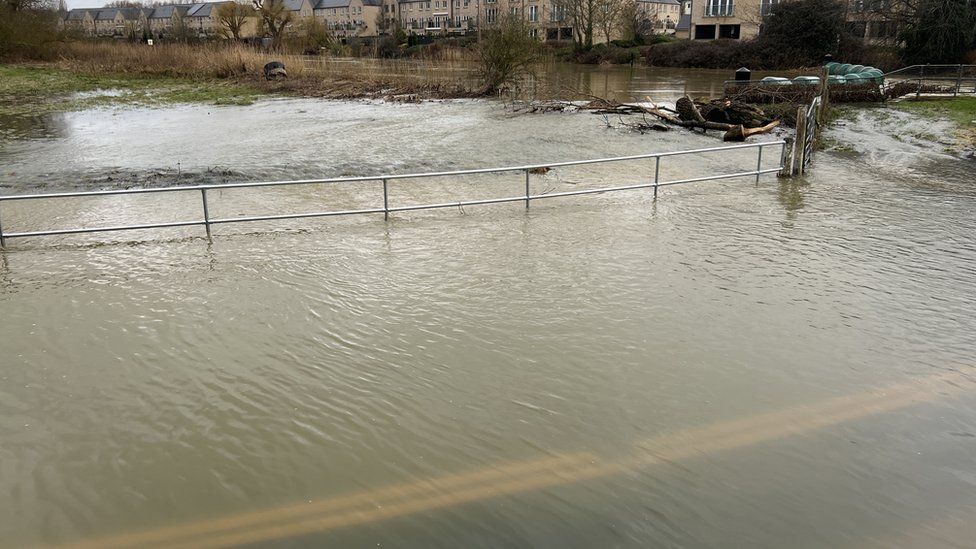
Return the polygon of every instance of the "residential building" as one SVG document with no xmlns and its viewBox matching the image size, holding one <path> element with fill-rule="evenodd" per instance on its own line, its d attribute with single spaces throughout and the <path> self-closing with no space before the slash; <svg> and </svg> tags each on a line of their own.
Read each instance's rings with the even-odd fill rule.
<svg viewBox="0 0 976 549">
<path fill-rule="evenodd" d="M 154 36 L 164 38 L 168 35 L 183 33 L 188 31 L 186 17 L 190 7 L 189 5 L 160 5 L 153 8 L 147 19 L 149 29 Z"/>
<path fill-rule="evenodd" d="M 681 15 L 682 7 L 680 0 L 637 0 L 637 11 L 640 16 L 649 23 L 652 31 L 659 34 L 673 34 Z"/>
<path fill-rule="evenodd" d="M 314 8 L 312 0 L 283 0 L 283 3 L 286 9 L 292 12 L 298 18 L 310 18 L 314 16 Z"/>
<path fill-rule="evenodd" d="M 189 30 L 199 36 L 215 36 L 220 27 L 217 19 L 217 10 L 219 6 L 228 2 L 207 2 L 207 3 L 191 4 L 185 16 L 185 22 Z"/>
<path fill-rule="evenodd" d="M 873 45 L 897 45 L 899 41 L 899 30 L 897 22 L 893 17 L 891 0 L 849 0 L 846 19 L 849 33 L 854 36 L 862 39 L 865 43 Z"/>
<path fill-rule="evenodd" d="M 383 0 L 318 0 L 313 10 L 314 16 L 318 19 L 323 20 L 331 32 L 338 37 L 375 36 L 379 34 L 378 22 L 383 11 Z"/>
<path fill-rule="evenodd" d="M 728 39 L 737 40 L 751 39 L 759 34 L 763 18 L 770 13 L 773 6 L 777 4 L 780 0 L 693 0 L 691 6 L 690 29 L 690 38 L 694 40 Z"/>
<path fill-rule="evenodd" d="M 100 10 L 94 9 L 73 9 L 66 12 L 65 13 L 61 22 L 66 29 L 88 36 L 95 36 L 95 18 Z"/>
<path fill-rule="evenodd" d="M 132 35 L 140 32 L 144 27 L 146 19 L 146 10 L 141 8 L 112 8 L 98 10 L 94 18 L 94 34 L 98 36 L 114 36 L 119 37 Z"/>
<path fill-rule="evenodd" d="M 691 0 L 689 38 L 697 40 L 726 39 L 743 40 L 757 36 L 761 30 L 763 19 L 768 16 L 776 5 L 789 0 Z M 848 0 L 845 18 L 850 33 L 870 44 L 896 45 L 898 40 L 898 27 L 892 16 L 891 0 Z"/>
</svg>

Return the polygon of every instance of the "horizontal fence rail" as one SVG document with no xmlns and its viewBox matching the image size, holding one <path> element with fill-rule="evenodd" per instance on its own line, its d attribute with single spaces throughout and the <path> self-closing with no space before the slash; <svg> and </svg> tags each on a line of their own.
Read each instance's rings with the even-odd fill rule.
<svg viewBox="0 0 976 549">
<path fill-rule="evenodd" d="M 365 214 L 383 214 L 386 219 L 391 213 L 474 205 L 523 202 L 528 209 L 532 200 L 652 188 L 656 199 L 659 187 L 754 176 L 757 183 L 761 175 L 782 172 L 786 149 L 786 141 L 775 141 L 718 147 L 562 162 L 503 167 L 434 172 L 274 181 L 147 188 L 101 190 L 0 196 L 0 247 L 4 246 L 7 239 L 116 231 L 203 226 L 209 239 L 212 225 L 248 222 L 282 220 Z M 69 198 L 159 193 L 182 193 L 199 192 L 201 197 L 203 219 L 196 220 L 13 232 L 4 232 L 2 206 L 5 202 L 35 200 L 53 200 Z M 218 218 L 211 218 L 207 191 L 216 190 L 338 183 L 362 183 L 366 182 L 382 183 L 382 206 L 359 209 Z M 510 172 L 523 172 L 525 176 L 525 194 L 507 197 L 400 206 L 390 206 L 388 184 L 393 181 Z M 653 182 L 611 187 L 537 194 L 531 194 L 530 177 L 533 170 L 637 160 L 655 159 Z M 743 171 L 666 181 L 659 179 L 662 159 L 669 157 L 740 150 L 757 149 L 756 170 Z M 767 168 L 762 167 L 763 148 L 780 146 L 779 166 Z"/>
</svg>

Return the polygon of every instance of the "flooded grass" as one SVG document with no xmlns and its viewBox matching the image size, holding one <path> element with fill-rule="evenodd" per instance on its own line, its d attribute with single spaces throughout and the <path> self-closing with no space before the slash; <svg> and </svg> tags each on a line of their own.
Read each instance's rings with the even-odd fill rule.
<svg viewBox="0 0 976 549">
<path fill-rule="evenodd" d="M 949 120 L 957 127 L 957 145 L 964 150 L 976 150 L 976 97 L 958 97 L 934 100 L 905 101 L 894 104 L 897 109 L 929 118 Z"/>
<path fill-rule="evenodd" d="M 247 84 L 224 81 L 199 81 L 183 78 L 122 74 L 95 75 L 58 68 L 38 66 L 0 66 L 0 117 L 35 116 L 55 112 L 65 112 L 112 105 L 159 106 L 180 103 L 203 103 L 248 105 L 265 92 Z"/>
<path fill-rule="evenodd" d="M 897 103 L 899 109 L 920 114 L 924 116 L 944 118 L 951 120 L 963 128 L 971 128 L 976 129 L 976 97 L 960 97 L 952 99 L 927 100 L 917 101 L 908 101 Z"/>
</svg>

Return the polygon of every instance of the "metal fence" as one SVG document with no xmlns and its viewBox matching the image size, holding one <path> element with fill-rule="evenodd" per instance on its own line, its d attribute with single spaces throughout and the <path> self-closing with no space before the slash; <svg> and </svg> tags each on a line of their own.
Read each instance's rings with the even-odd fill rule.
<svg viewBox="0 0 976 549">
<path fill-rule="evenodd" d="M 886 93 L 895 86 L 905 87 L 910 94 L 913 90 L 917 97 L 924 93 L 937 93 L 957 95 L 962 94 L 976 93 L 976 65 L 952 64 L 943 65 L 937 64 L 928 65 L 913 65 L 885 74 L 883 88 Z M 908 87 L 907 84 L 914 84 L 914 87 Z"/>
<path fill-rule="evenodd" d="M 767 142 L 628 156 L 530 165 L 439 172 L 331 178 L 189 186 L 15 195 L 0 196 L 0 247 L 5 246 L 7 239 L 88 233 L 197 226 L 203 226 L 209 239 L 212 235 L 212 226 L 222 224 L 365 214 L 383 214 L 386 220 L 391 213 L 418 210 L 523 201 L 527 209 L 533 200 L 651 188 L 656 200 L 659 187 L 736 178 L 754 177 L 758 184 L 761 175 L 782 171 L 785 160 L 786 141 Z M 10 201 L 55 200 L 67 198 L 141 194 L 149 193 L 200 193 L 202 219 L 184 221 L 164 222 L 12 232 L 6 232 L 3 224 L 3 204 Z M 229 189 L 273 187 L 335 183 L 368 183 L 381 183 L 382 203 L 370 208 L 222 218 L 211 216 L 207 192 Z M 434 178 L 511 172 L 524 174 L 524 194 L 506 197 L 413 205 L 391 206 L 389 196 L 389 182 L 422 178 Z M 579 190 L 533 194 L 531 187 L 531 173 L 561 167 L 618 162 L 654 159 L 653 181 L 649 175 L 647 183 Z M 756 170 L 743 171 L 664 181 L 660 177 L 662 160 L 668 157 L 727 152 L 753 148 L 757 151 Z M 763 150 L 779 146 L 780 160 L 776 167 L 763 168 Z M 381 196 L 377 187 L 377 200 Z"/>
</svg>

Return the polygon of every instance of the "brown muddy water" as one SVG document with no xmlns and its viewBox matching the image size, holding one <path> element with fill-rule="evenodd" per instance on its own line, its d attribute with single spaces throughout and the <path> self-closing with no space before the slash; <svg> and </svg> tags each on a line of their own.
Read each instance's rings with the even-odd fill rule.
<svg viewBox="0 0 976 549">
<path fill-rule="evenodd" d="M 521 94 L 531 98 L 547 98 L 574 99 L 590 96 L 596 96 L 623 102 L 646 101 L 648 96 L 655 102 L 672 102 L 686 94 L 696 97 L 722 97 L 724 81 L 734 79 L 734 72 L 727 70 L 649 67 L 639 65 L 584 65 L 553 61 L 541 63 L 518 86 Z M 380 80 L 389 79 L 409 79 L 442 84 L 458 84 L 475 90 L 480 84 L 476 62 L 461 60 L 444 62 L 405 59 L 341 58 L 307 56 L 290 58 L 287 63 L 303 65 L 305 69 L 333 74 L 345 74 L 351 72 Z M 801 73 L 757 71 L 752 76 L 757 79 L 767 76 L 795 76 Z"/>
<path fill-rule="evenodd" d="M 664 189 L 656 203 L 648 190 L 513 204 L 378 216 L 218 227 L 212 245 L 195 229 L 11 241 L 0 264 L 0 546 L 101 547 L 970 547 L 976 535 L 976 166 L 935 146 L 876 137 L 880 121 L 860 115 L 829 133 L 852 146 L 820 154 L 806 179 L 718 182 Z M 492 101 L 450 101 L 410 105 L 275 99 L 246 107 L 185 106 L 154 110 L 97 110 L 52 116 L 43 135 L 6 142 L 0 151 L 2 193 L 65 189 L 468 168 L 715 146 L 717 140 L 688 132 L 642 135 L 611 127 L 594 115 L 513 115 Z M 6 231 L 199 215 L 197 198 L 163 195 L 2 204 Z M 382 197 L 375 184 L 214 192 L 219 216 L 377 203 Z M 395 184 L 393 203 L 519 192 L 517 176 Z M 649 163 L 555 170 L 532 181 L 538 191 L 647 181 Z M 671 178 L 735 169 L 755 162 L 750 153 L 711 159 L 668 159 L 661 169 Z"/>
</svg>

